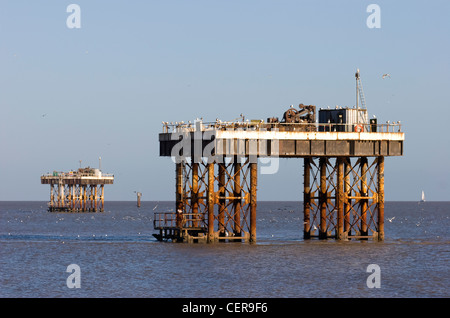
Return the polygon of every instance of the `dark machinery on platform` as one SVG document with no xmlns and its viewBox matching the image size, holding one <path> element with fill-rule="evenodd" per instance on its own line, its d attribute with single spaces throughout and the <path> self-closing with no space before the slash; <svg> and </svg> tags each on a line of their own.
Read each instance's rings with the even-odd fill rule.
<svg viewBox="0 0 450 318">
<path fill-rule="evenodd" d="M 278 126 L 281 130 L 296 131 L 316 131 L 316 126 L 314 125 L 316 121 L 316 106 L 310 105 L 299 104 L 299 110 L 295 109 L 292 105 L 283 115 L 281 122 L 277 117 L 268 118 L 266 123 L 273 124 L 282 124 Z M 300 125 L 294 125 L 298 123 Z"/>
</svg>

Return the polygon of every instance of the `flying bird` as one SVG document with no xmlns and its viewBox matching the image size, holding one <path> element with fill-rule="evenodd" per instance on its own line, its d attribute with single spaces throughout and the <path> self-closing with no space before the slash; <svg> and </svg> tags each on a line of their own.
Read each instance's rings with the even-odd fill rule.
<svg viewBox="0 0 450 318">
<path fill-rule="evenodd" d="M 382 77 L 384 80 L 387 76 L 388 77 L 390 78 L 390 74 L 383 74 Z"/>
<path fill-rule="evenodd" d="M 390 218 L 388 218 L 388 221 L 391 222 L 396 218 L 394 217 Z"/>
</svg>

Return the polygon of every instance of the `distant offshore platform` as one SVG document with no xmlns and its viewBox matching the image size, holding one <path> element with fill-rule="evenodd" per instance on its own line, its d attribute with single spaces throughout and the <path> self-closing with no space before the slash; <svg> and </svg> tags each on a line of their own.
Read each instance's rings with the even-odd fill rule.
<svg viewBox="0 0 450 318">
<path fill-rule="evenodd" d="M 55 171 L 50 174 L 45 174 L 41 176 L 41 184 L 50 184 L 50 200 L 48 203 L 48 211 L 53 212 L 104 212 L 104 184 L 113 184 L 115 175 L 102 173 L 100 169 L 87 168 L 80 168 L 76 171 L 62 172 Z"/>
</svg>

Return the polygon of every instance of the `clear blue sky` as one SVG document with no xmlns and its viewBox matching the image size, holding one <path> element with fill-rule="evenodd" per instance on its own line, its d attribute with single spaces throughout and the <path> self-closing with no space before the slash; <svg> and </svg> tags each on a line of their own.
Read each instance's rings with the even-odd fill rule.
<svg viewBox="0 0 450 318">
<path fill-rule="evenodd" d="M 47 172 L 77 169 L 81 159 L 83 166 L 97 167 L 101 155 L 103 172 L 115 173 L 115 184 L 106 188 L 106 200 L 135 200 L 134 191 L 142 191 L 144 200 L 174 200 L 174 165 L 169 158 L 159 158 L 158 134 L 162 129 L 161 121 L 187 121 L 195 118 L 233 120 L 242 113 L 248 118 L 281 117 L 289 105 L 312 104 L 321 107 L 338 105 L 353 106 L 355 98 L 354 71 L 360 68 L 369 115 L 376 114 L 380 122 L 401 120 L 406 134 L 404 157 L 386 157 L 386 200 L 419 200 L 421 191 L 425 190 L 428 200 L 450 200 L 450 1 L 287 1 L 247 0 L 195 1 L 35 1 L 1 0 L 0 8 L 0 200 L 49 200 L 49 187 L 40 184 L 40 175 Z M 278 174 L 259 176 L 258 200 L 302 200 L 302 160 L 282 160 Z M 68 29 L 66 7 L 73 2 L 81 7 L 81 29 Z M 381 29 L 368 29 L 366 7 L 373 2 L 381 7 Z M 384 73 L 390 73 L 391 79 L 381 79 Z"/>
</svg>

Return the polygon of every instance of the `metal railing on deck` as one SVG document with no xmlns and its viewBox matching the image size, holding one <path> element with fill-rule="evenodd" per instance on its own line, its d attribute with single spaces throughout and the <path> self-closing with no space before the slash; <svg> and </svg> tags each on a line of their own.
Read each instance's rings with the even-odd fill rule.
<svg viewBox="0 0 450 318">
<path fill-rule="evenodd" d="M 56 171 L 52 173 L 43 174 L 42 177 L 55 177 L 72 178 L 89 177 L 108 178 L 114 177 L 114 174 L 101 173 L 100 175 L 91 174 L 85 173 L 81 173 L 73 172 L 75 173 L 62 172 L 58 172 Z"/>
<path fill-rule="evenodd" d="M 321 132 L 375 132 L 392 133 L 401 132 L 401 125 L 400 121 L 391 123 L 381 124 L 371 124 L 361 123 L 354 124 L 326 123 L 268 123 L 261 121 L 257 122 L 253 121 L 249 122 L 226 122 L 219 121 L 215 122 L 203 122 L 198 126 L 202 131 L 209 130 L 230 130 L 267 131 L 274 129 L 278 131 L 298 131 Z M 176 123 L 163 122 L 163 133 L 180 132 L 180 131 L 193 132 L 197 129 L 195 123 L 176 122 Z"/>
<path fill-rule="evenodd" d="M 183 213 L 179 214 L 177 219 L 177 213 L 171 212 L 156 212 L 154 215 L 154 229 L 180 228 L 205 228 L 206 226 L 204 215 L 201 213 Z"/>
</svg>

